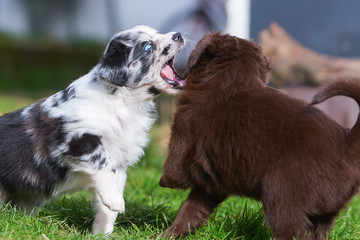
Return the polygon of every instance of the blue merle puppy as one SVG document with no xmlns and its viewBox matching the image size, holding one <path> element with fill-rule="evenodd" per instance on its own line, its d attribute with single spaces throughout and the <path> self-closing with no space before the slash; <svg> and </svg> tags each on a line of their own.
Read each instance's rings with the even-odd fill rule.
<svg viewBox="0 0 360 240">
<path fill-rule="evenodd" d="M 163 35 L 148 26 L 138 26 L 116 34 L 108 44 L 100 61 L 89 73 L 75 81 L 64 90 L 23 109 L 3 115 L 0 120 L 0 202 L 11 202 L 21 208 L 29 210 L 65 193 L 86 189 L 92 189 L 96 208 L 96 214 L 93 226 L 93 233 L 111 233 L 118 213 L 123 213 L 125 209 L 123 195 L 127 168 L 137 162 L 149 140 L 148 131 L 156 119 L 154 97 L 160 93 L 177 94 L 186 84 L 175 71 L 173 65 L 175 55 L 184 45 L 184 40 L 180 33 L 171 32 Z"/>
</svg>

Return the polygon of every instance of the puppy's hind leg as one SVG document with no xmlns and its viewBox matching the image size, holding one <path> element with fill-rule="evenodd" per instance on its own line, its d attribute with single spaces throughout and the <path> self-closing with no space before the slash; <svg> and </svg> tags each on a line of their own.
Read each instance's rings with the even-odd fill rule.
<svg viewBox="0 0 360 240">
<path fill-rule="evenodd" d="M 197 189 L 192 189 L 187 199 L 180 208 L 176 217 L 173 223 L 169 228 L 163 235 L 169 237 L 173 235 L 177 236 L 184 235 L 188 235 L 190 229 L 190 232 L 194 232 L 198 228 L 202 226 L 207 220 L 215 207 L 224 200 L 228 196 L 218 196 L 210 195 L 201 190 Z"/>
<path fill-rule="evenodd" d="M 333 213 L 324 214 L 320 216 L 315 216 L 317 217 L 311 216 L 310 219 L 314 225 L 311 231 L 314 236 L 314 239 L 325 240 L 331 239 L 330 235 L 331 231 L 331 227 L 335 217 L 337 214 L 337 212 L 331 212 Z"/>
<path fill-rule="evenodd" d="M 310 233 L 312 225 L 307 215 L 299 206 L 303 206 L 292 197 L 293 195 L 291 191 L 284 191 L 285 185 L 281 185 L 283 192 L 282 192 L 277 189 L 263 187 L 263 191 L 262 200 L 267 223 L 271 226 L 274 236 L 278 240 L 291 240 L 295 239 L 308 240 L 314 240 L 314 235 Z"/>
</svg>

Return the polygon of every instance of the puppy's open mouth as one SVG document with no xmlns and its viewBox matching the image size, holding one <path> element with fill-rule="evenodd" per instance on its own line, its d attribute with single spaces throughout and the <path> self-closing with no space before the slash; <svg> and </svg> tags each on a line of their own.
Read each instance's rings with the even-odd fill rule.
<svg viewBox="0 0 360 240">
<path fill-rule="evenodd" d="M 182 78 L 175 70 L 173 66 L 174 58 L 172 58 L 165 64 L 164 65 L 161 71 L 161 74 L 160 74 L 163 79 L 175 89 L 181 89 L 186 85 L 186 81 L 182 79 Z"/>
</svg>

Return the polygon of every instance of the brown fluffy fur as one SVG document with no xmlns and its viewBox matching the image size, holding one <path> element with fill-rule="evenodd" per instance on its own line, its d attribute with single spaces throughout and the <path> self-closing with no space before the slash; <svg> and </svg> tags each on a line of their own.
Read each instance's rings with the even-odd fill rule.
<svg viewBox="0 0 360 240">
<path fill-rule="evenodd" d="M 266 74 L 270 68 L 269 62 L 257 45 L 253 42 L 231 36 L 217 33 L 204 36 L 190 56 L 188 63 L 188 82 L 179 99 L 178 108 L 173 124 L 168 156 L 164 165 L 164 173 L 160 181 L 160 186 L 179 189 L 192 188 L 189 196 L 181 207 L 175 220 L 167 232 L 168 236 L 172 234 L 177 236 L 187 234 L 189 230 L 193 231 L 203 225 L 215 207 L 230 195 L 234 194 L 253 198 L 262 201 L 267 221 L 277 239 L 324 239 L 328 234 L 335 217 L 358 189 L 360 168 L 357 159 L 348 154 L 348 146 L 354 142 L 351 135 L 360 133 L 359 124 L 351 131 L 343 128 L 316 108 L 266 86 Z"/>
</svg>

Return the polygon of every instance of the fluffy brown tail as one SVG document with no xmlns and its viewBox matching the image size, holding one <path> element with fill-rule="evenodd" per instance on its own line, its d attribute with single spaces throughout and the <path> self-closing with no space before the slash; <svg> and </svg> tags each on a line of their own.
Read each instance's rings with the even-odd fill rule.
<svg viewBox="0 0 360 240">
<path fill-rule="evenodd" d="M 310 105 L 314 105 L 322 102 L 328 99 L 329 98 L 336 96 L 346 96 L 351 98 L 355 100 L 360 107 L 360 80 L 359 78 L 357 79 L 352 79 L 340 81 L 337 81 L 332 83 L 323 89 L 318 93 L 315 95 Z M 355 140 L 360 141 L 360 124 L 359 115 L 357 121 L 357 122 L 351 130 L 350 133 L 351 136 L 356 138 L 358 139 Z"/>
<path fill-rule="evenodd" d="M 355 79 L 357 80 L 352 80 L 338 81 L 331 84 L 323 89 L 318 93 L 315 95 L 310 105 L 314 105 L 322 102 L 326 100 L 331 97 L 338 96 L 346 96 L 352 98 L 360 105 L 360 79 Z"/>
</svg>

